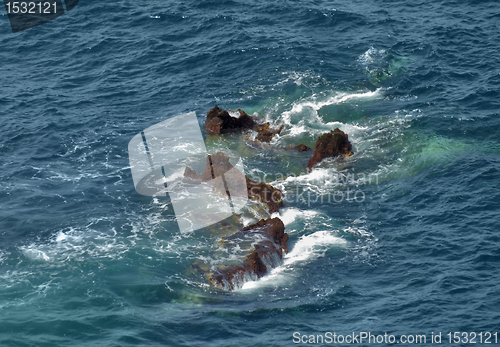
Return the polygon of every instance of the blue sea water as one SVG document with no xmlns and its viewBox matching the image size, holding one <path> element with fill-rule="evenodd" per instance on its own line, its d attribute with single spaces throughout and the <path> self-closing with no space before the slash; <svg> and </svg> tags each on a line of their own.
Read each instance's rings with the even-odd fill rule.
<svg viewBox="0 0 500 347">
<path fill-rule="evenodd" d="M 82 0 L 74 10 L 51 22 L 13 35 L 4 9 L 0 8 L 0 346 L 294 346 L 293 333 L 314 335 L 327 333 L 426 334 L 429 347 L 432 333 L 442 332 L 445 345 L 448 332 L 500 333 L 500 117 L 500 4 L 495 0 L 433 1 L 376 0 L 372 1 L 282 1 L 268 2 L 229 0 L 106 2 Z M 207 111 L 215 105 L 228 109 L 243 109 L 285 129 L 266 149 L 255 149 L 243 136 L 206 137 L 207 146 L 236 149 L 244 159 L 246 172 L 281 188 L 287 201 L 280 213 L 290 237 L 289 253 L 271 274 L 234 292 L 216 289 L 191 270 L 194 262 L 207 259 L 218 237 L 208 232 L 181 234 L 169 200 L 141 196 L 135 192 L 128 160 L 127 144 L 135 134 L 156 123 L 195 110 L 202 125 Z M 348 133 L 356 155 L 344 160 L 327 160 L 309 174 L 304 169 L 311 153 L 297 154 L 280 148 L 301 143 L 313 146 L 318 136 L 337 127 Z M 339 177 L 355 178 L 345 182 L 334 181 Z"/>
</svg>

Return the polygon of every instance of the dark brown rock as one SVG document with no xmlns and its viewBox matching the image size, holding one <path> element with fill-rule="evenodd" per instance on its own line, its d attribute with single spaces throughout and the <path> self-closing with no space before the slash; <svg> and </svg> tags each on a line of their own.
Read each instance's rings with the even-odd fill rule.
<svg viewBox="0 0 500 347">
<path fill-rule="evenodd" d="M 270 142 L 275 135 L 280 134 L 284 126 L 283 125 L 277 129 L 271 129 L 269 123 L 258 124 L 253 118 L 244 111 L 240 109 L 237 110 L 239 117 L 234 117 L 230 115 L 228 111 L 215 106 L 207 114 L 207 118 L 205 124 L 205 130 L 210 134 L 220 134 L 235 133 L 252 129 L 258 133 L 256 140 L 260 142 Z"/>
<path fill-rule="evenodd" d="M 208 280 L 212 285 L 223 289 L 230 290 L 239 289 L 247 280 L 255 280 L 262 277 L 267 273 L 269 269 L 278 266 L 282 261 L 283 251 L 287 252 L 288 235 L 285 231 L 285 227 L 282 221 L 278 217 L 273 219 L 261 220 L 259 222 L 244 228 L 239 232 L 222 240 L 223 245 L 229 246 L 236 245 L 240 248 L 241 244 L 251 242 L 252 247 L 247 255 L 243 257 L 240 264 L 235 264 L 227 266 L 220 266 L 205 274 Z"/>
<path fill-rule="evenodd" d="M 288 234 L 284 232 L 285 228 L 283 223 L 280 218 L 274 217 L 276 218 L 265 220 L 263 219 L 256 223 L 252 225 L 246 227 L 242 229 L 243 232 L 247 232 L 253 229 L 258 228 L 264 228 L 264 236 L 271 238 L 274 242 L 276 244 L 283 248 L 288 253 L 288 246 L 287 248 L 288 238 Z"/>
<path fill-rule="evenodd" d="M 197 174 L 195 171 L 188 167 L 185 168 L 184 176 L 194 179 L 199 179 L 203 181 L 208 181 L 223 174 L 227 182 L 243 182 L 242 178 L 243 174 L 237 170 L 231 170 L 233 167 L 228 158 L 221 152 L 216 153 L 218 154 L 208 156 L 204 170 L 201 174 Z M 248 198 L 254 200 L 262 202 L 268 206 L 270 213 L 279 212 L 279 207 L 283 207 L 283 198 L 281 190 L 262 182 L 256 182 L 245 176 Z M 223 193 L 226 191 L 221 188 L 220 189 Z"/>
<path fill-rule="evenodd" d="M 216 106 L 207 113 L 207 118 L 205 124 L 205 130 L 210 134 L 222 134 L 239 132 L 243 130 L 250 129 L 257 125 L 253 118 L 240 109 L 238 109 L 240 116 L 237 118 L 230 115 L 228 111 L 222 109 Z"/>
<path fill-rule="evenodd" d="M 347 157 L 353 155 L 352 146 L 348 139 L 348 135 L 339 129 L 338 128 L 328 133 L 321 135 L 318 139 L 315 146 L 313 157 L 309 160 L 306 167 L 310 170 L 318 163 L 322 160 L 329 157 L 335 157 L 340 156 Z"/>
<path fill-rule="evenodd" d="M 252 180 L 247 177 L 246 180 L 248 193 L 248 197 L 253 200 L 260 201 L 267 204 L 270 213 L 279 212 L 279 207 L 283 206 L 282 191 L 268 184 L 261 182 L 256 182 Z"/>
<path fill-rule="evenodd" d="M 207 181 L 220 176 L 231 170 L 234 166 L 230 163 L 229 158 L 225 156 L 222 152 L 219 152 L 214 155 L 208 155 L 206 160 L 206 164 L 204 170 L 201 174 L 197 174 L 195 171 L 188 167 L 186 167 L 185 171 L 184 176 L 195 179 L 199 179 L 203 181 Z"/>
<path fill-rule="evenodd" d="M 270 142 L 275 135 L 280 134 L 284 126 L 285 125 L 280 125 L 282 126 L 277 129 L 271 129 L 270 127 L 270 123 L 269 122 L 253 127 L 254 128 L 252 129 L 258 133 L 256 140 L 260 141 L 261 142 Z"/>
<path fill-rule="evenodd" d="M 286 149 L 291 150 L 297 150 L 299 152 L 303 152 L 311 150 L 312 149 L 308 146 L 303 144 L 301 144 L 294 146 L 291 145 Z"/>
</svg>

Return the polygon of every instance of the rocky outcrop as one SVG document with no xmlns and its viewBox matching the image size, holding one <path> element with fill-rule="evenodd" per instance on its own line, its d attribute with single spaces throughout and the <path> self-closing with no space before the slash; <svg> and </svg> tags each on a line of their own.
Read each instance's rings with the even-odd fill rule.
<svg viewBox="0 0 500 347">
<path fill-rule="evenodd" d="M 274 213 L 279 211 L 279 208 L 283 206 L 283 199 L 281 190 L 263 182 L 256 182 L 252 180 L 247 177 L 246 181 L 248 193 L 248 197 L 253 200 L 259 201 L 265 203 L 268 207 L 270 213 Z"/>
<path fill-rule="evenodd" d="M 252 117 L 244 112 L 243 110 L 239 109 L 236 111 L 241 115 L 237 118 L 231 116 L 228 111 L 215 106 L 207 113 L 207 118 L 205 124 L 205 130 L 210 134 L 223 134 L 239 132 L 246 130 L 251 129 L 257 125 L 257 124 Z"/>
<path fill-rule="evenodd" d="M 259 228 L 265 231 L 260 233 L 265 236 L 271 238 L 274 243 L 280 247 L 287 253 L 288 251 L 288 235 L 285 231 L 285 227 L 283 223 L 280 218 L 274 217 L 276 218 L 265 220 L 261 220 L 257 223 L 243 228 L 242 232 L 245 233 Z"/>
<path fill-rule="evenodd" d="M 278 266 L 281 262 L 283 256 L 283 252 L 288 252 L 288 235 L 285 231 L 285 227 L 282 221 L 278 218 L 262 220 L 252 225 L 245 227 L 240 231 L 229 237 L 223 238 L 220 244 L 228 248 L 235 247 L 242 249 L 247 252 L 247 255 L 243 256 L 239 264 L 235 264 L 224 266 L 219 266 L 206 274 L 207 279 L 213 286 L 228 290 L 234 290 L 242 287 L 243 283 L 248 281 L 255 280 L 263 276 L 272 268 Z"/>
<path fill-rule="evenodd" d="M 222 152 L 218 152 L 217 154 L 208 156 L 204 170 L 201 174 L 197 174 L 195 171 L 188 167 L 185 168 L 184 176 L 194 179 L 199 179 L 203 181 L 208 181 L 216 177 L 224 175 L 226 181 L 231 182 L 242 182 L 240 175 L 243 175 L 239 170 L 232 170 L 233 166 L 228 159 Z M 279 212 L 279 207 L 283 207 L 283 198 L 281 190 L 278 189 L 266 183 L 254 181 L 245 176 L 248 198 L 254 200 L 259 201 L 267 205 L 270 213 Z M 231 175 L 227 174 L 231 170 Z"/>
<path fill-rule="evenodd" d="M 222 259 L 214 257 L 215 262 L 206 262 L 201 260 L 192 264 L 192 269 L 204 276 L 211 285 L 226 290 L 233 290 L 241 288 L 245 282 L 254 281 L 264 276 L 269 270 L 282 264 L 284 253 L 288 252 L 288 235 L 285 231 L 285 227 L 280 218 L 274 218 L 262 219 L 256 223 L 242 228 L 239 216 L 235 216 L 234 223 L 228 223 L 228 230 L 218 236 L 232 235 L 220 238 L 219 247 L 214 249 L 214 255 L 222 255 Z M 205 167 L 200 174 L 186 166 L 184 176 L 192 179 L 210 181 L 217 177 L 223 176 L 224 185 L 218 186 L 213 184 L 213 189 L 222 194 L 230 194 L 226 187 L 238 185 L 242 187 L 241 196 L 261 202 L 267 206 L 270 213 L 278 212 L 283 203 L 283 196 L 280 190 L 266 183 L 254 181 L 245 176 L 242 172 L 235 170 L 228 157 L 221 152 L 207 156 Z M 250 116 L 240 109 L 237 110 L 238 118 L 230 115 L 234 112 L 223 110 L 216 106 L 208 112 L 204 129 L 210 134 L 223 134 L 241 132 L 247 130 L 252 130 L 258 132 L 255 140 L 256 146 L 266 148 L 260 142 L 269 142 L 282 131 L 283 126 L 277 129 L 272 129 L 269 123 L 259 124 Z M 352 147 L 347 135 L 338 128 L 322 135 L 317 140 L 312 157 L 307 164 L 309 171 L 325 158 L 341 156 L 347 157 L 353 154 Z M 299 152 L 305 152 L 312 149 L 304 144 L 279 149 L 295 150 Z M 246 182 L 246 193 L 242 183 Z M 216 228 L 220 229 L 222 224 L 218 224 Z"/>
<path fill-rule="evenodd" d="M 316 143 L 312 158 L 307 162 L 307 168 L 310 170 L 317 164 L 324 159 L 330 157 L 335 157 L 339 156 L 348 157 L 353 155 L 352 146 L 348 139 L 348 135 L 339 129 L 337 128 L 329 133 L 322 134 L 318 139 Z"/>
<path fill-rule="evenodd" d="M 285 231 L 285 226 L 278 217 L 270 219 L 263 219 L 256 223 L 243 228 L 230 236 L 222 238 L 219 244 L 224 250 L 223 254 L 229 254 L 233 255 L 226 261 L 222 261 L 223 265 L 210 268 L 206 265 L 196 263 L 191 266 L 193 270 L 204 275 L 207 280 L 214 286 L 226 290 L 240 289 L 246 281 L 256 280 L 266 274 L 272 268 L 280 265 L 284 252 L 288 252 L 288 235 Z M 281 191 L 268 184 L 251 180 L 239 171 L 235 170 L 228 157 L 221 152 L 208 156 L 203 172 L 199 174 L 187 166 L 183 175 L 189 178 L 204 181 L 212 180 L 216 177 L 223 175 L 229 187 L 233 182 L 246 182 L 248 198 L 259 201 L 267 205 L 270 213 L 277 212 L 283 204 Z M 229 194 L 223 186 L 214 185 L 213 189 L 222 194 Z"/>
<path fill-rule="evenodd" d="M 277 129 L 272 129 L 270 128 L 270 124 L 269 122 L 253 127 L 253 130 L 257 132 L 258 134 L 256 138 L 256 140 L 260 141 L 261 142 L 270 142 L 274 136 L 280 134 L 284 126 L 285 125 L 280 125 L 282 126 Z"/>
<path fill-rule="evenodd" d="M 204 171 L 200 174 L 188 167 L 185 168 L 184 176 L 195 179 L 199 179 L 203 181 L 207 181 L 212 179 L 223 175 L 229 171 L 234 167 L 230 162 L 229 158 L 221 152 L 216 153 L 218 154 L 212 155 L 208 155 L 206 161 Z"/>
<path fill-rule="evenodd" d="M 205 130 L 210 134 L 219 134 L 236 133 L 251 129 L 257 132 L 256 140 L 260 142 L 270 142 L 275 135 L 280 134 L 283 128 L 283 124 L 279 129 L 272 129 L 269 123 L 258 124 L 254 119 L 243 110 L 239 109 L 233 113 L 238 113 L 240 117 L 234 117 L 229 114 L 233 111 L 227 111 L 216 106 L 207 113 L 207 118 L 205 124 Z"/>
</svg>

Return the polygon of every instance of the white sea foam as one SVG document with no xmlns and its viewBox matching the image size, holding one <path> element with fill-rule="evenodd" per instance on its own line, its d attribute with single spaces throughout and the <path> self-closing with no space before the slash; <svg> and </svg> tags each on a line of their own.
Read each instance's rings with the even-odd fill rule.
<svg viewBox="0 0 500 347">
<path fill-rule="evenodd" d="M 291 110 L 283 112 L 281 117 L 285 124 L 291 124 L 291 119 L 294 114 L 300 114 L 307 109 L 314 111 L 314 113 L 310 115 L 314 118 L 319 119 L 317 111 L 326 106 L 344 103 L 345 102 L 356 99 L 377 99 L 383 96 L 383 88 L 379 88 L 374 91 L 356 92 L 349 92 L 333 91 L 329 96 L 313 94 L 313 95 L 304 99 L 301 99 L 293 103 Z"/>
<path fill-rule="evenodd" d="M 381 60 L 385 57 L 387 51 L 383 49 L 377 49 L 373 47 L 370 47 L 367 51 L 358 57 L 358 62 L 359 62 L 364 65 L 368 65 Z"/>
<path fill-rule="evenodd" d="M 284 180 L 271 183 L 286 193 L 285 197 L 290 203 L 294 197 L 297 199 L 316 199 L 323 195 L 334 194 L 340 189 L 350 188 L 351 189 L 367 184 L 369 180 L 376 181 L 376 177 L 364 177 L 361 175 L 356 175 L 352 173 L 341 171 L 337 168 L 337 164 L 325 167 L 316 167 L 310 172 L 305 172 L 298 175 L 290 175 Z"/>
<path fill-rule="evenodd" d="M 314 139 L 319 135 L 325 132 L 338 128 L 349 134 L 352 142 L 358 135 L 366 132 L 370 128 L 361 124 L 349 123 L 345 123 L 338 121 L 325 121 L 318 112 L 322 107 L 363 100 L 367 101 L 372 100 L 381 99 L 384 93 L 382 88 L 379 88 L 374 91 L 345 92 L 339 91 L 331 91 L 325 94 L 314 94 L 308 97 L 293 102 L 289 110 L 282 112 L 274 122 L 277 124 L 285 124 L 285 127 L 280 136 L 272 140 L 277 143 L 283 139 L 287 140 L 306 136 Z"/>
<path fill-rule="evenodd" d="M 302 112 L 306 108 L 310 108 L 317 111 L 326 106 L 343 103 L 353 99 L 360 99 L 377 98 L 382 95 L 382 90 L 383 89 L 379 88 L 374 91 L 360 92 L 356 93 L 346 92 L 335 92 L 330 96 L 326 98 L 314 94 L 309 98 L 300 101 L 294 104 L 292 108 L 288 113 L 298 113 Z M 285 115 L 289 115 L 286 112 Z M 288 119 L 285 116 L 284 119 Z"/>
<path fill-rule="evenodd" d="M 347 246 L 347 241 L 336 235 L 336 232 L 332 231 L 324 231 L 319 231 L 312 234 L 301 237 L 294 246 L 290 253 L 286 254 L 284 258 L 284 265 L 289 266 L 299 262 L 304 263 L 305 261 L 309 262 L 320 257 L 324 256 L 325 252 L 333 246 Z"/>
<path fill-rule="evenodd" d="M 281 73 L 285 78 L 274 85 L 277 86 L 282 85 L 291 81 L 298 86 L 306 85 L 307 86 L 314 86 L 319 83 L 325 84 L 323 83 L 327 82 L 321 76 L 316 74 L 311 71 L 300 72 L 294 71 L 290 71 L 286 72 Z"/>
<path fill-rule="evenodd" d="M 48 261 L 52 260 L 50 256 L 47 253 L 49 252 L 46 250 L 39 249 L 34 245 L 31 245 L 22 247 L 21 248 L 22 253 L 29 259 L 35 261 Z"/>
<path fill-rule="evenodd" d="M 7 253 L 1 250 L 0 251 L 0 264 L 1 266 L 7 257 Z"/>
<path fill-rule="evenodd" d="M 121 223 L 120 227 L 116 226 L 116 217 L 112 216 L 90 219 L 85 226 L 70 227 L 54 231 L 51 237 L 26 244 L 18 247 L 19 251 L 29 260 L 37 262 L 51 262 L 55 264 L 61 264 L 67 261 L 81 261 L 85 259 L 105 259 L 114 260 L 121 259 L 139 243 L 157 248 L 164 254 L 169 249 L 168 244 L 174 240 L 155 238 L 156 234 L 162 231 L 161 225 L 171 220 L 159 211 L 157 204 L 162 207 L 164 203 L 156 199 L 156 203 L 149 205 L 143 213 L 131 212 L 126 220 Z M 155 239 L 152 246 L 150 239 Z"/>
<path fill-rule="evenodd" d="M 308 173 L 303 173 L 297 176 L 288 176 L 285 181 L 289 183 L 298 183 L 302 184 L 310 182 L 321 181 L 325 181 L 332 176 L 333 171 L 337 172 L 335 169 L 327 168 L 316 168 Z"/>
<path fill-rule="evenodd" d="M 283 222 L 285 226 L 287 226 L 297 220 L 302 219 L 309 219 L 314 216 L 318 214 L 319 213 L 313 210 L 301 210 L 294 208 L 285 208 L 287 209 L 282 209 L 279 216 L 280 218 Z"/>
<path fill-rule="evenodd" d="M 336 231 L 326 230 L 322 230 L 309 235 L 302 236 L 295 244 L 290 252 L 284 256 L 284 260 L 282 265 L 270 271 L 267 275 L 256 281 L 245 282 L 241 290 L 249 290 L 270 285 L 274 286 L 278 285 L 282 285 L 290 280 L 293 276 L 295 266 L 301 266 L 324 256 L 327 251 L 333 247 L 340 247 L 344 248 L 348 245 L 347 241 L 338 236 Z"/>
</svg>

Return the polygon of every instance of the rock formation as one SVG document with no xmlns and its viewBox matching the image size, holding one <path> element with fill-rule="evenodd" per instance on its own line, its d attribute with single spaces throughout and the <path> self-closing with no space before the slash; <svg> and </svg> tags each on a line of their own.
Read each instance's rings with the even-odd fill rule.
<svg viewBox="0 0 500 347">
<path fill-rule="evenodd" d="M 267 205 L 270 213 L 274 213 L 279 211 L 279 207 L 283 206 L 282 194 L 281 190 L 270 185 L 262 182 L 256 182 L 252 180 L 247 177 L 246 180 L 248 193 L 248 197 L 253 200 L 261 201 Z"/>
<path fill-rule="evenodd" d="M 348 157 L 353 155 L 352 146 L 348 139 L 348 135 L 339 129 L 337 128 L 329 133 L 322 134 L 318 139 L 316 143 L 312 158 L 307 162 L 307 168 L 310 170 L 317 164 L 324 159 L 330 157 L 335 157 L 339 156 Z"/>
<path fill-rule="evenodd" d="M 283 125 L 277 129 L 270 128 L 270 123 L 259 124 L 249 115 L 244 110 L 239 109 L 235 112 L 239 113 L 239 118 L 230 115 L 228 111 L 215 106 L 207 114 L 207 118 L 205 124 L 205 130 L 210 134 L 222 134 L 242 132 L 243 131 L 252 129 L 258 133 L 256 140 L 262 142 L 270 142 L 274 136 L 280 133 L 283 128 Z"/>
<path fill-rule="evenodd" d="M 236 175 L 244 175 L 237 170 L 232 170 L 230 175 L 227 174 L 233 167 L 228 158 L 221 152 L 216 153 L 218 154 L 208 156 L 204 170 L 201 174 L 197 174 L 195 171 L 188 167 L 185 168 L 184 176 L 195 179 L 199 179 L 203 181 L 207 181 L 223 175 L 225 176 L 226 181 L 241 182 L 241 178 Z M 279 212 L 279 207 L 283 207 L 283 201 L 282 192 L 278 189 L 268 184 L 261 182 L 256 182 L 245 176 L 248 196 L 248 198 L 265 203 L 268 207 L 270 213 Z"/>
<path fill-rule="evenodd" d="M 207 113 L 207 119 L 205 123 L 205 130 L 210 134 L 223 134 L 239 132 L 247 129 L 251 129 L 257 125 L 253 118 L 240 109 L 237 110 L 240 115 L 238 118 L 231 116 L 228 111 L 222 109 L 216 106 Z"/>
<path fill-rule="evenodd" d="M 199 179 L 203 181 L 207 181 L 219 176 L 223 175 L 229 171 L 234 167 L 230 162 L 229 158 L 222 153 L 221 151 L 216 154 L 207 156 L 206 162 L 204 170 L 201 174 L 197 174 L 195 171 L 188 167 L 186 167 L 185 171 L 184 176 L 195 179 Z"/>
<path fill-rule="evenodd" d="M 218 260 L 217 265 L 193 263 L 192 268 L 203 275 L 213 286 L 227 290 L 234 290 L 242 287 L 245 282 L 256 280 L 264 276 L 271 268 L 279 266 L 282 262 L 283 253 L 288 251 L 288 235 L 285 231 L 285 226 L 278 217 L 259 220 L 261 221 L 240 229 L 239 222 L 231 226 L 231 236 L 223 237 L 219 243 L 218 252 L 232 255 L 227 259 Z M 282 191 L 266 183 L 253 181 L 234 168 L 229 159 L 221 152 L 207 157 L 203 172 L 199 174 L 187 166 L 183 176 L 207 182 L 219 176 L 224 176 L 225 185 L 246 182 L 246 193 L 244 187 L 239 194 L 267 205 L 270 213 L 278 212 L 283 203 Z M 283 126 L 277 129 L 271 129 L 269 123 L 259 124 L 250 116 L 240 109 L 237 110 L 239 117 L 233 117 L 226 111 L 215 106 L 208 113 L 204 129 L 210 134 L 223 134 L 241 132 L 247 130 L 253 130 L 257 132 L 256 143 L 260 146 L 259 142 L 269 142 L 282 131 Z M 312 157 L 307 164 L 309 171 L 324 158 L 341 156 L 347 157 L 353 154 L 351 145 L 347 135 L 338 128 L 322 135 L 317 140 Z M 302 143 L 296 146 L 290 146 L 286 149 L 301 152 L 308 151 L 312 149 Z M 225 187 L 213 185 L 213 189 L 222 194 L 229 194 Z"/>
<path fill-rule="evenodd" d="M 283 252 L 288 252 L 288 235 L 285 231 L 285 227 L 282 221 L 278 217 L 271 219 L 261 220 L 255 224 L 248 226 L 231 236 L 222 239 L 221 244 L 229 248 L 236 247 L 245 251 L 248 254 L 242 258 L 240 264 L 234 264 L 226 266 L 220 266 L 208 272 L 206 276 L 209 282 L 213 285 L 222 289 L 231 290 L 241 288 L 244 283 L 251 280 L 255 280 L 265 275 L 270 268 L 278 266 L 281 262 L 283 256 Z"/>
<path fill-rule="evenodd" d="M 253 130 L 257 132 L 258 134 L 256 138 L 256 140 L 257 140 L 261 142 L 270 142 L 275 135 L 280 134 L 284 126 L 285 125 L 281 125 L 281 127 L 277 129 L 272 129 L 270 128 L 270 124 L 269 122 L 253 127 Z"/>
<path fill-rule="evenodd" d="M 193 264 L 192 268 L 203 274 L 211 284 L 222 289 L 231 290 L 239 288 L 248 280 L 255 280 L 265 275 L 270 268 L 279 266 L 284 252 L 288 252 L 288 237 L 283 223 L 278 217 L 270 219 L 263 219 L 256 223 L 241 229 L 232 235 L 222 239 L 218 244 L 226 249 L 227 253 L 235 255 L 239 260 L 228 261 L 226 265 L 221 265 L 210 269 L 199 264 Z M 267 205 L 270 213 L 278 212 L 279 207 L 283 205 L 281 191 L 268 184 L 251 180 L 238 170 L 234 170 L 229 158 L 220 151 L 214 155 L 208 155 L 204 170 L 200 175 L 187 166 L 183 176 L 204 181 L 209 181 L 216 177 L 224 175 L 225 180 L 229 185 L 233 182 L 241 182 L 244 176 L 247 187 L 248 198 L 259 201 Z M 215 190 L 222 194 L 228 193 L 223 186 L 214 186 Z"/>
</svg>

